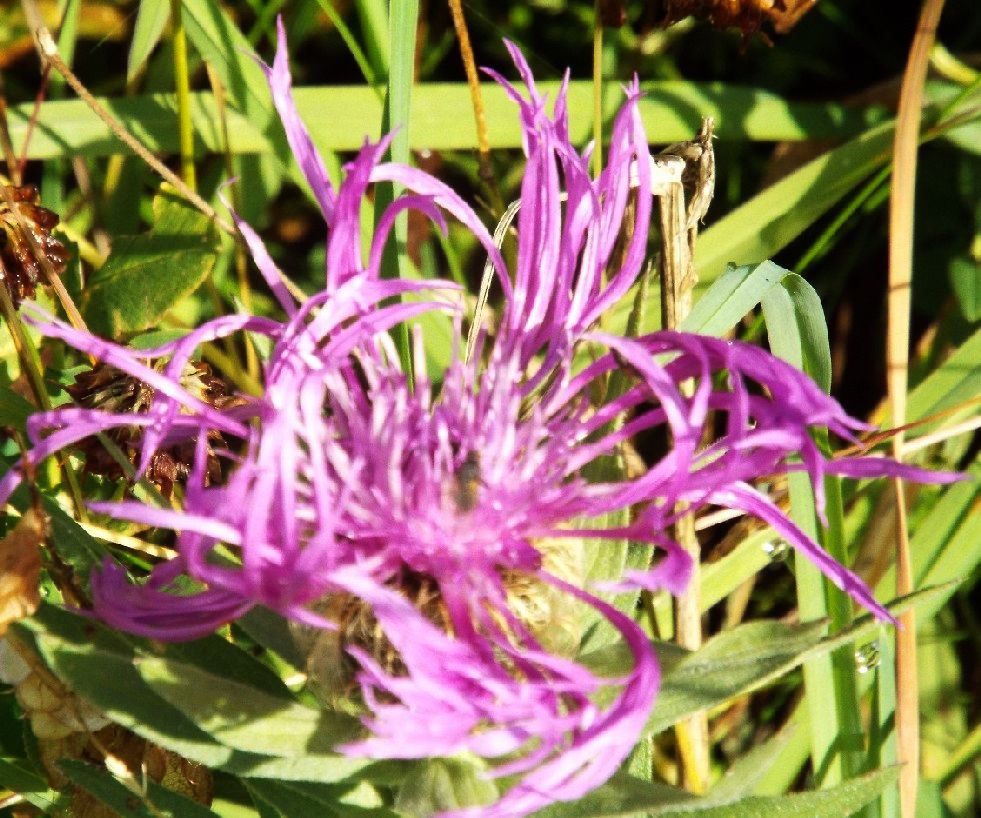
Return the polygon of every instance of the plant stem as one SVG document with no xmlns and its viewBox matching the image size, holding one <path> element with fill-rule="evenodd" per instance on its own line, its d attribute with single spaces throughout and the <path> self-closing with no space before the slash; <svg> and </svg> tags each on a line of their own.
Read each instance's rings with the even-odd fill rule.
<svg viewBox="0 0 981 818">
<path fill-rule="evenodd" d="M 0 286 L 0 314 L 7 325 L 22 368 L 37 406 L 44 411 L 51 410 L 51 403 L 44 384 L 38 353 L 23 325 L 5 286 Z M 76 518 L 80 521 L 87 521 L 87 516 L 81 488 L 65 453 L 55 455 L 72 501 Z"/>
<path fill-rule="evenodd" d="M 669 186 L 667 192 L 660 197 L 661 241 L 661 294 L 662 328 L 676 329 L 691 310 L 694 281 L 684 186 L 679 182 Z M 688 586 L 674 601 L 675 641 L 687 650 L 697 650 L 702 644 L 702 635 L 699 593 L 700 585 L 700 548 L 691 514 L 683 514 L 674 525 L 673 539 L 687 551 L 692 561 L 692 573 Z M 707 713 L 701 710 L 675 727 L 683 785 L 692 792 L 701 793 L 708 789 L 710 773 L 710 752 Z M 685 384 L 682 390 L 691 394 L 694 385 Z"/>
<path fill-rule="evenodd" d="M 75 92 L 109 129 L 112 133 L 195 207 L 210 219 L 222 230 L 236 237 L 238 232 L 218 215 L 216 211 L 177 175 L 151 153 L 141 142 L 131 135 L 119 121 L 87 89 L 61 58 L 49 31 L 43 25 L 35 30 L 39 52 L 45 64 L 55 68 L 65 79 Z"/>
<path fill-rule="evenodd" d="M 916 167 L 922 109 L 923 90 L 930 53 L 945 0 L 924 0 L 902 83 L 894 141 L 892 194 L 890 198 L 887 357 L 888 392 L 893 424 L 901 428 L 905 421 L 908 380 L 908 356 L 910 333 L 911 289 Z M 911 610 L 902 616 L 902 630 L 898 633 L 896 650 L 897 698 L 896 720 L 902 768 L 899 781 L 901 815 L 905 818 L 915 817 L 919 772 L 919 712 L 915 613 Z M 896 479 L 894 485 L 897 501 L 897 595 L 909 594 L 913 588 L 905 491 L 902 480 Z M 892 455 L 901 461 L 904 453 L 904 433 L 900 430 L 892 440 Z"/>
<path fill-rule="evenodd" d="M 171 11 L 173 60 L 177 101 L 181 176 L 190 190 L 196 191 L 196 176 L 194 162 L 194 134 L 190 108 L 190 88 L 187 41 L 182 19 L 182 0 L 171 0 Z"/>
<path fill-rule="evenodd" d="M 459 41 L 461 56 L 466 75 L 473 108 L 478 142 L 479 166 L 479 174 L 488 194 L 493 215 L 497 219 L 503 214 L 504 204 L 496 184 L 491 158 L 486 118 L 475 60 L 461 0 L 448 0 L 456 33 Z"/>
</svg>

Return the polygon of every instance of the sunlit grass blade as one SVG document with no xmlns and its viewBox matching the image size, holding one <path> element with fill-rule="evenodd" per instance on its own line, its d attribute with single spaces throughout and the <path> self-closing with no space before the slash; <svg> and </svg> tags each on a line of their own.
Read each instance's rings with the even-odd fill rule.
<svg viewBox="0 0 981 818">
<path fill-rule="evenodd" d="M 416 34 L 418 23 L 418 0 L 392 0 L 388 22 L 390 65 L 384 111 L 381 123 L 381 133 L 393 133 L 389 156 L 394 162 L 409 164 L 410 160 L 408 131 L 410 120 L 410 103 L 414 79 Z M 410 262 L 407 256 L 408 221 L 404 212 L 398 217 L 382 256 L 381 275 L 388 278 L 409 278 L 407 268 Z M 412 383 L 412 360 L 408 325 L 402 323 L 394 330 L 395 342 L 399 352 L 403 370 Z M 401 191 L 393 182 L 377 185 L 376 191 L 374 216 L 376 227 L 386 210 Z"/>
<path fill-rule="evenodd" d="M 880 121 L 884 115 L 874 108 L 849 110 L 832 103 L 792 102 L 762 90 L 691 82 L 642 82 L 646 95 L 639 108 L 645 128 L 652 143 L 667 143 L 689 138 L 701 125 L 696 110 L 716 117 L 719 140 L 792 140 L 847 137 L 862 133 L 869 124 Z M 203 0 L 185 0 L 185 25 L 193 45 L 220 74 L 236 112 L 248 114 L 231 147 L 237 153 L 266 153 L 275 150 L 263 130 L 273 116 L 261 72 L 249 56 L 249 43 L 228 18 Z M 294 89 L 298 109 L 320 150 L 349 151 L 359 150 L 371 122 L 380 120 L 384 105 L 375 88 L 362 86 L 307 86 Z M 414 86 L 408 135 L 411 148 L 471 151 L 478 138 L 473 118 L 459 115 L 470 107 L 470 93 L 465 83 L 424 83 Z M 43 103 L 37 132 L 29 147 L 28 158 L 41 159 L 70 152 L 96 156 L 117 152 L 106 129 L 82 102 Z M 99 98 L 146 139 L 148 147 L 155 150 L 176 150 L 176 131 L 162 126 L 168 114 L 160 108 L 174 105 L 166 95 L 146 95 L 129 98 Z M 491 149 L 521 147 L 521 134 L 513 103 L 498 85 L 481 83 Z M 591 82 L 571 81 L 568 94 L 571 138 L 580 145 L 591 139 Z M 204 132 L 201 145 L 211 152 L 220 152 L 219 141 L 206 135 L 214 129 L 211 95 L 196 104 L 195 129 Z M 10 107 L 11 134 L 15 145 L 22 141 L 33 105 L 23 104 Z M 605 116 L 611 116 L 623 99 L 618 85 L 611 90 Z M 746 119 L 725 126 L 724 111 L 746 109 Z M 868 146 L 859 145 L 845 162 L 865 160 Z M 553 99 L 559 84 L 545 80 L 537 85 Z M 754 262 L 773 254 L 753 256 Z M 889 137 L 878 147 L 885 150 Z"/>
<path fill-rule="evenodd" d="M 151 53 L 162 37 L 170 12 L 170 0 L 144 0 L 139 4 L 127 61 L 127 83 L 132 82 L 145 65 Z"/>
</svg>

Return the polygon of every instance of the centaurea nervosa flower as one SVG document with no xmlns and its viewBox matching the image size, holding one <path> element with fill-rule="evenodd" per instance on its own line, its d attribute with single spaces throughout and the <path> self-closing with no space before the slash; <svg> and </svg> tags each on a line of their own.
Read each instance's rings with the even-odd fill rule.
<svg viewBox="0 0 981 818">
<path fill-rule="evenodd" d="M 292 103 L 282 29 L 278 53 L 266 76 L 292 148 L 328 224 L 325 290 L 301 304 L 292 299 L 256 232 L 239 223 L 261 272 L 287 315 L 286 321 L 235 315 L 211 321 L 179 341 L 139 354 L 140 358 L 170 357 L 163 373 L 141 363 L 132 352 L 49 319 L 35 319 L 42 330 L 148 383 L 158 396 L 143 416 L 67 408 L 34 416 L 29 425 L 36 460 L 89 434 L 122 425 L 145 426 L 141 470 L 157 448 L 178 439 L 196 439 L 196 459 L 180 512 L 133 502 L 92 505 L 97 511 L 177 531 L 178 558 L 155 569 L 145 585 L 130 585 L 122 568 L 110 563 L 91 580 L 96 613 L 115 627 L 160 639 L 188 639 L 205 634 L 256 605 L 265 605 L 300 623 L 333 633 L 355 666 L 369 734 L 343 751 L 382 758 L 420 758 L 466 752 L 494 761 L 493 774 L 512 782 L 497 803 L 473 810 L 482 816 L 521 816 L 557 800 L 576 799 L 607 780 L 637 741 L 656 696 L 660 673 L 649 641 L 634 621 L 595 594 L 581 574 L 582 539 L 644 542 L 665 555 L 651 570 L 626 572 L 615 587 L 683 589 L 689 575 L 688 557 L 667 535 L 678 507 L 726 506 L 761 517 L 865 607 L 888 619 L 861 580 L 830 558 L 750 483 L 756 478 L 804 468 L 820 494 L 824 474 L 866 477 L 891 473 L 936 481 L 950 479 L 872 457 L 825 459 L 810 438 L 811 429 L 824 426 L 849 441 L 861 426 L 799 371 L 750 345 L 666 331 L 630 340 L 594 330 L 598 317 L 625 294 L 643 269 L 652 205 L 650 155 L 637 108 L 636 81 L 613 125 L 607 166 L 596 181 L 568 138 L 564 85 L 550 114 L 519 51 L 509 46 L 529 96 L 497 77 L 520 108 L 527 165 L 522 186 L 516 270 L 511 278 L 485 227 L 452 189 L 419 170 L 381 161 L 388 141 L 364 145 L 335 190 Z M 498 330 L 468 362 L 461 356 L 461 319 L 452 301 L 394 301 L 411 291 L 452 292 L 453 284 L 381 280 L 380 255 L 397 212 L 417 208 L 441 224 L 445 210 L 473 231 L 496 265 L 505 301 Z M 182 389 L 178 377 L 197 344 L 244 330 L 271 338 L 262 397 L 226 410 L 209 407 Z M 599 678 L 575 660 L 577 634 L 557 648 L 524 598 L 529 595 L 589 605 L 621 634 L 634 662 L 620 679 Z M 453 313 L 457 349 L 438 385 L 429 380 L 420 335 L 415 333 L 413 388 L 387 330 L 430 309 Z M 641 477 L 587 481 L 584 470 L 644 429 L 667 426 L 672 448 Z M 389 207 L 365 261 L 359 251 L 359 208 L 369 184 L 395 180 L 409 192 Z M 242 442 L 243 455 L 223 486 L 205 482 L 208 434 L 216 431 Z M 626 391 L 597 406 L 593 397 L 615 369 L 632 375 Z M 177 596 L 169 587 L 183 574 L 206 586 L 196 594 Z M 723 419 L 724 433 L 705 448 L 702 434 L 710 416 Z M 384 634 L 383 647 L 362 637 L 364 612 Z M 615 253 L 632 189 L 634 230 Z M 576 364 L 576 352 L 585 342 L 605 351 L 584 367 Z M 219 543 L 238 551 L 241 564 L 212 559 Z M 607 528 L 595 521 L 632 509 L 628 523 Z M 619 694 L 603 709 L 593 694 L 612 685 Z M 3 498 L 20 477 L 12 471 L 0 483 Z"/>
</svg>

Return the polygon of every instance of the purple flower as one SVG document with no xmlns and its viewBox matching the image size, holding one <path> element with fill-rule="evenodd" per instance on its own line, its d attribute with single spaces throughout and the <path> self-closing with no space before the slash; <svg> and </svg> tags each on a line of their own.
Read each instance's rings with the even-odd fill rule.
<svg viewBox="0 0 981 818">
<path fill-rule="evenodd" d="M 377 758 L 420 758 L 468 752 L 493 761 L 492 775 L 513 781 L 497 803 L 464 814 L 519 817 L 555 801 L 578 798 L 608 779 L 638 740 L 657 694 L 660 673 L 649 640 L 634 621 L 595 594 L 582 574 L 583 539 L 646 543 L 663 557 L 649 570 L 629 571 L 604 589 L 684 589 L 690 570 L 688 556 L 667 536 L 678 506 L 733 508 L 762 518 L 858 602 L 885 620 L 890 618 L 860 579 L 832 559 L 751 484 L 755 478 L 806 469 L 820 498 L 824 475 L 895 475 L 936 482 L 953 479 L 869 456 L 826 460 L 810 438 L 813 427 L 825 427 L 848 441 L 862 427 L 802 373 L 753 346 L 670 331 L 629 340 L 596 331 L 596 320 L 628 291 L 643 267 L 652 206 L 650 155 L 637 108 L 640 91 L 635 81 L 613 126 L 607 166 L 596 181 L 568 138 L 564 86 L 550 115 L 519 50 L 509 45 L 528 97 L 497 76 L 520 109 L 527 163 L 521 193 L 517 264 L 512 278 L 484 225 L 448 186 L 416 169 L 380 161 L 388 141 L 364 145 L 335 191 L 292 102 L 283 29 L 273 67 L 263 66 L 292 149 L 328 224 L 325 290 L 301 304 L 294 300 L 256 233 L 239 221 L 257 265 L 287 315 L 286 321 L 234 315 L 209 322 L 180 340 L 139 354 L 140 358 L 171 357 L 163 374 L 139 361 L 134 352 L 34 314 L 40 330 L 145 381 L 158 392 L 152 409 L 139 417 L 72 408 L 34 415 L 29 424 L 35 461 L 92 433 L 122 425 L 145 427 L 142 468 L 160 445 L 196 438 L 196 458 L 180 512 L 135 502 L 92 504 L 97 512 L 177 531 L 178 558 L 155 569 L 146 584 L 132 585 L 121 567 L 110 563 L 91 580 L 96 613 L 117 628 L 167 641 L 199 637 L 261 604 L 299 623 L 332 633 L 355 666 L 369 735 L 341 750 Z M 462 356 L 461 318 L 454 284 L 381 280 L 380 256 L 396 215 L 407 207 L 421 210 L 444 228 L 443 211 L 462 222 L 485 248 L 496 268 L 505 301 L 498 328 L 468 363 Z M 178 376 L 198 344 L 245 330 L 271 338 L 263 397 L 229 410 L 216 410 L 183 391 Z M 568 601 L 609 621 L 633 654 L 633 665 L 621 679 L 600 678 L 575 660 L 580 632 L 557 614 Z M 452 362 L 436 383 L 428 376 L 420 333 L 414 333 L 414 388 L 387 331 L 433 309 L 452 315 L 456 345 Z M 673 447 L 640 478 L 586 480 L 587 467 L 645 429 L 668 428 Z M 385 214 L 366 261 L 360 254 L 359 207 L 370 183 L 396 181 L 408 190 Z M 214 430 L 242 444 L 239 461 L 224 485 L 206 485 L 207 433 Z M 619 369 L 632 376 L 626 392 L 596 404 L 609 375 Z M 635 227 L 624 248 L 614 253 L 632 188 Z M 705 448 L 702 435 L 709 418 L 723 418 L 724 433 Z M 185 574 L 205 588 L 178 596 L 171 584 Z M 586 342 L 601 351 L 591 364 L 579 365 L 575 353 Z M 21 476 L 12 470 L 0 482 L 0 498 L 6 498 Z M 633 509 L 624 526 L 606 527 L 596 521 Z M 233 548 L 241 562 L 214 559 L 218 543 Z M 617 687 L 612 704 L 600 708 L 594 693 Z M 430 300 L 399 301 L 398 296 L 422 291 Z"/>
</svg>

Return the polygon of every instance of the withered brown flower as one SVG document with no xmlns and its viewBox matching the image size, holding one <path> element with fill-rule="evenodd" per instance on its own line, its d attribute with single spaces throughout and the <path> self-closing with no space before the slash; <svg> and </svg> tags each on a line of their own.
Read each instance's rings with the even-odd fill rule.
<svg viewBox="0 0 981 818">
<path fill-rule="evenodd" d="M 775 33 L 782 34 L 788 32 L 816 4 L 817 0 L 655 0 L 654 7 L 659 19 L 658 25 L 665 28 L 689 16 L 707 20 L 719 29 L 736 28 L 745 36 L 760 32 L 764 25 L 769 24 Z"/>
<path fill-rule="evenodd" d="M 92 369 L 78 374 L 73 384 L 65 388 L 80 406 L 116 413 L 144 414 L 153 403 L 154 391 L 151 387 L 111 366 L 100 363 Z M 193 464 L 195 441 L 189 440 L 156 452 L 151 460 L 145 477 L 158 488 L 165 497 L 170 497 L 175 483 L 186 479 Z M 197 398 L 217 408 L 228 408 L 239 400 L 230 394 L 227 385 L 215 375 L 205 362 L 188 361 L 181 376 L 181 385 Z M 86 459 L 86 471 L 116 479 L 123 477 L 123 469 L 96 438 L 87 438 L 78 445 Z M 133 465 L 137 462 L 141 447 L 142 427 L 133 426 L 106 433 L 123 451 Z M 213 449 L 225 446 L 221 433 L 213 432 L 209 435 L 208 467 L 205 476 L 206 485 L 218 481 L 221 476 L 220 460 Z M 159 360 L 154 366 L 161 369 L 166 364 Z"/>
<path fill-rule="evenodd" d="M 0 284 L 8 289 L 12 302 L 16 307 L 23 299 L 33 297 L 38 281 L 43 281 L 45 264 L 55 274 L 60 275 L 66 268 L 69 256 L 67 249 L 50 231 L 59 223 L 59 216 L 39 204 L 39 193 L 34 185 L 0 185 Z"/>
</svg>

